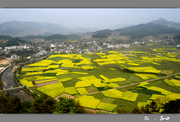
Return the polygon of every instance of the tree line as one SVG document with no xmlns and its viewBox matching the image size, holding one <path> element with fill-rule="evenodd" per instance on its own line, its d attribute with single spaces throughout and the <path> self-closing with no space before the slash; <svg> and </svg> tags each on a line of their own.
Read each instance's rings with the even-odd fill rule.
<svg viewBox="0 0 180 122">
<path fill-rule="evenodd" d="M 75 102 L 73 99 L 60 97 L 58 100 L 58 101 L 52 98 L 45 95 L 43 95 L 35 97 L 35 98 L 32 103 L 28 101 L 21 101 L 17 96 L 13 97 L 12 97 L 9 95 L 4 94 L 0 93 L 0 113 L 50 113 L 48 114 L 53 113 L 86 113 L 86 110 L 81 106 L 79 102 Z"/>
<path fill-rule="evenodd" d="M 27 101 L 20 101 L 20 100 L 17 96 L 13 97 L 12 97 L 7 94 L 0 93 L 0 113 L 33 113 L 31 114 L 38 113 L 58 114 L 68 113 L 69 114 L 81 114 L 90 113 L 92 112 L 88 112 L 85 108 L 81 106 L 79 101 L 76 101 L 70 98 L 59 97 L 58 100 L 58 101 L 46 95 L 44 95 L 36 96 L 32 103 Z M 163 99 L 167 101 L 166 102 L 162 102 L 162 100 L 158 99 L 160 100 L 152 101 L 150 104 L 143 107 L 137 107 L 135 108 L 131 111 L 120 109 L 117 110 L 117 113 L 136 114 L 154 114 L 161 113 L 165 114 L 174 113 L 180 113 L 180 99 L 173 100 L 168 100 L 168 97 Z M 102 112 L 98 112 L 101 114 L 102 114 Z"/>
</svg>

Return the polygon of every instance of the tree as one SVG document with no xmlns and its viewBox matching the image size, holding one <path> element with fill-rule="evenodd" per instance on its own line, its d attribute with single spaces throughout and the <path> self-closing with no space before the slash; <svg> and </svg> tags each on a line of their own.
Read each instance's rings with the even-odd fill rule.
<svg viewBox="0 0 180 122">
<path fill-rule="evenodd" d="M 86 113 L 87 112 L 85 108 L 81 106 L 81 105 L 79 101 L 76 101 L 75 106 L 77 109 L 76 113 Z"/>
<path fill-rule="evenodd" d="M 128 110 L 122 109 L 118 109 L 117 112 L 118 113 L 127 113 L 125 114 L 130 113 Z"/>
<path fill-rule="evenodd" d="M 153 103 L 152 101 L 150 105 L 146 105 L 145 107 L 141 107 L 133 108 L 135 109 L 131 112 L 133 113 L 137 113 L 135 114 L 140 113 L 144 114 L 153 113 L 159 113 L 160 109 L 159 106 L 158 108 L 156 102 L 153 101 Z"/>
<path fill-rule="evenodd" d="M 149 113 L 148 110 L 148 106 L 144 106 L 146 107 L 140 107 L 134 108 L 134 111 L 133 109 L 132 113 L 137 114 L 144 114 Z"/>
<path fill-rule="evenodd" d="M 33 101 L 32 106 L 30 111 L 33 113 L 53 113 L 54 109 L 55 100 L 52 98 L 45 95 L 41 95 L 40 97 L 36 97 Z"/>
<path fill-rule="evenodd" d="M 158 97 L 153 101 L 155 101 L 157 106 L 160 110 L 160 114 L 163 110 L 164 105 L 170 101 L 171 99 L 170 98 L 166 96 L 161 96 L 163 97 Z"/>
<path fill-rule="evenodd" d="M 161 113 L 180 113 L 180 99 L 176 99 L 176 100 L 169 101 L 169 102 L 165 104 L 163 108 L 165 110 Z"/>
<path fill-rule="evenodd" d="M 75 105 L 75 101 L 73 99 L 60 97 L 58 98 L 59 100 L 60 101 L 56 103 L 55 107 L 55 111 L 58 113 L 76 113 L 77 111 L 77 109 Z"/>
<path fill-rule="evenodd" d="M 8 95 L 6 95 L 0 94 L 0 113 L 29 113 L 29 108 L 31 107 L 31 103 L 24 101 L 20 101 L 20 100 L 17 96 L 13 97 L 12 97 Z"/>
</svg>

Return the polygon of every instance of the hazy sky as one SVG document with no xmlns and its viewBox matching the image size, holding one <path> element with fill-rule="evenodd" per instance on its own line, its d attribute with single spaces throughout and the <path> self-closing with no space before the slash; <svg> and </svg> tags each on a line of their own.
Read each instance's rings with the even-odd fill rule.
<svg viewBox="0 0 180 122">
<path fill-rule="evenodd" d="M 148 8 L 144 9 L 139 9 L 133 8 L 135 9 L 119 8 L 80 8 L 76 9 L 71 8 L 47 9 L 2 9 L 1 7 L 0 12 L 0 23 L 8 21 L 26 21 L 55 23 L 60 24 L 66 27 L 71 28 L 78 28 L 82 27 L 89 28 L 95 28 L 104 29 L 109 27 L 113 27 L 120 24 L 126 24 L 131 25 L 136 24 L 145 23 L 162 18 L 163 18 L 169 21 L 180 22 L 180 9 L 167 9 L 169 8 L 163 9 L 152 9 Z"/>
</svg>

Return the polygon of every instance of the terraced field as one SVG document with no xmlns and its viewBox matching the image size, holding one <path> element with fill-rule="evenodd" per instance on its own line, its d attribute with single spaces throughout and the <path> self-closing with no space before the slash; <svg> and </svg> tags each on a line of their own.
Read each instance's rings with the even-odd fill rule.
<svg viewBox="0 0 180 122">
<path fill-rule="evenodd" d="M 175 68 L 175 67 L 180 67 L 180 59 L 175 58 L 180 54 L 179 52 L 173 53 L 178 49 L 174 48 L 161 48 L 156 48 L 158 49 L 150 48 L 150 52 L 140 51 L 131 51 L 127 52 L 113 51 L 108 51 L 107 53 L 85 54 L 63 54 L 51 55 L 47 60 L 43 60 L 39 62 L 32 64 L 27 65 L 26 67 L 22 68 L 20 76 L 21 76 L 20 83 L 27 86 L 31 89 L 35 89 L 54 98 L 56 98 L 63 94 L 68 94 L 73 96 L 80 101 L 81 105 L 87 108 L 103 110 L 115 112 L 119 109 L 133 110 L 135 106 L 136 107 L 143 106 L 149 104 L 153 100 L 154 100 L 158 97 L 168 96 L 170 99 L 174 99 L 180 96 L 180 76 L 178 75 L 159 80 L 157 80 L 150 82 L 143 82 L 143 81 L 155 79 L 167 76 L 168 75 L 180 72 L 180 68 Z M 36 84 L 37 88 L 34 88 L 33 82 Z M 122 87 L 126 85 L 128 87 Z"/>
</svg>

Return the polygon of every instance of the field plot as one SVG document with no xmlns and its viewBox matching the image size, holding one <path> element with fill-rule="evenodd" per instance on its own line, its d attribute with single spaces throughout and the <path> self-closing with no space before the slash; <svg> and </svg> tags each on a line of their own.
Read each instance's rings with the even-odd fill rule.
<svg viewBox="0 0 180 122">
<path fill-rule="evenodd" d="M 71 94 L 78 94 L 78 93 L 75 87 L 66 87 L 64 91 L 65 92 Z"/>
<path fill-rule="evenodd" d="M 58 96 L 64 92 L 64 87 L 62 83 L 60 82 L 52 84 L 37 88 L 37 90 L 38 90 L 54 98 Z"/>
<path fill-rule="evenodd" d="M 107 103 L 100 103 L 97 107 L 97 109 L 108 110 L 106 111 L 111 111 L 118 106 L 113 104 Z"/>
<path fill-rule="evenodd" d="M 84 94 L 88 94 L 87 90 L 84 88 L 77 88 L 77 90 L 79 93 L 79 94 L 83 95 Z"/>
<path fill-rule="evenodd" d="M 79 100 L 81 105 L 85 107 L 90 108 L 96 109 L 96 108 L 100 102 L 100 100 L 98 99 L 96 99 L 92 96 L 83 96 L 76 99 L 78 101 Z"/>
<path fill-rule="evenodd" d="M 21 84 L 22 84 L 29 87 L 34 87 L 34 84 L 33 86 L 32 82 L 29 81 L 24 79 L 20 79 Z"/>
<path fill-rule="evenodd" d="M 162 45 L 160 49 L 157 45 L 152 44 L 150 45 L 142 46 L 138 46 L 138 50 L 135 46 L 130 49 L 113 50 L 109 50 L 105 53 L 71 54 L 62 54 L 52 55 L 46 60 L 27 65 L 27 66 L 22 68 L 20 76 L 21 76 L 20 82 L 24 85 L 36 89 L 32 83 L 34 82 L 38 87 L 37 90 L 54 98 L 64 94 L 72 96 L 75 100 L 80 102 L 83 107 L 94 109 L 115 112 L 119 109 L 132 110 L 136 107 L 144 106 L 148 104 L 159 97 L 167 97 L 173 99 L 180 98 L 180 90 L 179 92 L 180 84 L 180 74 L 173 77 L 169 77 L 159 80 L 156 79 L 172 74 L 180 72 L 180 60 L 175 57 L 180 55 L 178 51 L 174 48 L 166 47 L 162 47 Z M 176 54 L 172 52 L 177 51 Z M 151 82 L 147 81 L 151 79 Z"/>
</svg>

